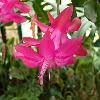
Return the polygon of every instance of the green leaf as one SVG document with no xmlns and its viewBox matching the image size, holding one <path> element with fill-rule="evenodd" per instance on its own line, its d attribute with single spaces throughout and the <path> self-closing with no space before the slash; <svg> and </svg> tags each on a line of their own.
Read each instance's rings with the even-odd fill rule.
<svg viewBox="0 0 100 100">
<path fill-rule="evenodd" d="M 100 72 L 98 72 L 95 77 L 97 90 L 98 94 L 98 98 L 100 98 Z"/>
<path fill-rule="evenodd" d="M 83 17 L 81 21 L 82 23 L 81 27 L 80 28 L 77 32 L 74 32 L 76 33 L 72 35 L 77 35 L 77 36 L 81 35 L 84 36 L 88 28 L 89 30 L 90 26 L 94 31 L 96 28 L 96 26 L 94 25 L 95 24 L 90 21 L 85 17 Z"/>
<path fill-rule="evenodd" d="M 78 65 L 76 69 L 76 75 L 79 77 L 80 81 L 80 91 L 84 91 L 88 94 L 86 95 L 92 95 L 92 94 L 94 87 L 95 82 L 94 77 L 94 67 L 92 62 L 94 61 L 91 59 L 94 59 L 90 56 L 86 56 L 88 57 L 83 58 L 80 60 Z"/>
<path fill-rule="evenodd" d="M 31 3 L 33 3 L 33 8 L 38 17 L 40 21 L 47 23 L 48 23 L 48 21 L 47 12 L 43 10 L 44 7 L 45 6 L 40 4 L 44 1 L 42 0 L 35 0 Z"/>
<path fill-rule="evenodd" d="M 88 0 L 72 0 L 72 4 L 76 7 L 78 7 L 83 6 L 84 2 Z"/>
<path fill-rule="evenodd" d="M 2 23 L 0 23 L 0 27 L 4 26 L 4 24 Z"/>
<path fill-rule="evenodd" d="M 100 35 L 100 4 L 97 4 L 97 14 L 96 23 L 95 23 L 97 27 L 97 29 Z"/>
<path fill-rule="evenodd" d="M 95 0 L 89 0 L 85 2 L 84 5 L 84 13 L 87 18 L 94 23 L 97 27 L 98 32 L 100 33 L 100 4 L 96 2 L 98 1 Z"/>
<path fill-rule="evenodd" d="M 98 39 L 94 44 L 95 47 L 100 47 L 100 39 Z"/>
<path fill-rule="evenodd" d="M 96 0 L 89 0 L 85 2 L 84 5 L 84 13 L 87 18 L 91 21 L 95 23 L 96 21 L 97 14 L 96 11 Z M 91 15 L 91 13 L 92 13 L 92 14 Z"/>
<path fill-rule="evenodd" d="M 54 87 L 50 89 L 50 91 L 51 95 L 57 97 L 62 98 L 62 96 L 61 92 Z"/>
</svg>

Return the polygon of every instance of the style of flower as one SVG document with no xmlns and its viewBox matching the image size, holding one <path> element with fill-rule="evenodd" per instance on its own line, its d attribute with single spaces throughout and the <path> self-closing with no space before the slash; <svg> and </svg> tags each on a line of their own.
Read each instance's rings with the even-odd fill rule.
<svg viewBox="0 0 100 100">
<path fill-rule="evenodd" d="M 62 67 L 62 66 L 66 65 L 73 64 L 75 63 L 75 59 L 76 55 L 82 56 L 86 55 L 86 51 L 82 46 L 82 37 L 74 38 L 70 39 L 66 39 L 66 43 L 65 41 L 64 43 L 60 45 L 58 49 L 55 49 L 55 45 L 52 39 L 51 40 L 51 35 L 49 31 L 47 31 L 44 35 L 42 39 L 41 40 L 37 40 L 33 38 L 25 37 L 23 39 L 24 43 L 16 45 L 15 48 L 15 52 L 14 54 L 15 58 L 20 59 L 21 59 L 26 66 L 30 68 L 37 68 L 35 67 L 39 68 L 39 79 L 41 86 L 43 83 L 43 78 L 44 74 L 47 69 L 56 68 Z M 36 46 L 38 48 L 38 52 L 34 51 L 30 46 Z"/>
<path fill-rule="evenodd" d="M 48 17 L 50 21 L 51 25 L 49 26 L 44 24 L 39 21 L 38 20 L 36 16 L 33 17 L 33 21 L 38 25 L 42 32 L 44 32 L 45 33 L 48 29 L 51 33 L 51 39 L 53 39 L 55 46 L 56 49 L 58 49 L 60 44 L 62 44 L 63 39 L 62 41 L 62 35 L 66 37 L 64 34 L 69 32 L 73 32 L 78 30 L 80 28 L 81 22 L 79 18 L 78 17 L 74 18 L 71 22 L 71 19 L 73 11 L 73 6 L 69 6 L 71 7 L 68 7 L 61 12 L 56 18 L 52 18 L 54 17 L 48 12 Z"/>
<path fill-rule="evenodd" d="M 0 0 L 0 22 L 6 23 L 10 22 L 14 22 L 19 23 L 26 21 L 26 18 L 18 13 L 16 11 L 15 13 L 15 8 L 17 8 L 20 12 L 24 13 L 28 13 L 30 11 L 30 7 L 26 4 L 23 2 L 18 1 L 20 0 Z"/>
</svg>

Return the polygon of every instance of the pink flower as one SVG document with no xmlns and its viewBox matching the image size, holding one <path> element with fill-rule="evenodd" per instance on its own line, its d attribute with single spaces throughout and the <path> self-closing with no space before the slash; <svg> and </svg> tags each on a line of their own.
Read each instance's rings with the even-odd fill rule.
<svg viewBox="0 0 100 100">
<path fill-rule="evenodd" d="M 71 6 L 69 7 L 68 7 L 65 9 L 54 19 L 52 15 L 48 12 L 48 17 L 50 21 L 51 25 L 49 26 L 42 23 L 38 21 L 37 17 L 35 16 L 33 17 L 33 21 L 38 25 L 41 30 L 41 31 L 46 32 L 48 29 L 51 33 L 51 39 L 53 39 L 55 46 L 56 49 L 60 47 L 58 46 L 63 43 L 61 41 L 63 41 L 62 35 L 66 33 L 71 32 L 77 31 L 80 27 L 81 23 L 80 19 L 76 17 L 77 18 L 74 18 L 71 22 L 71 18 L 73 11 L 73 7 Z M 59 41 L 57 41 L 58 39 Z"/>
<path fill-rule="evenodd" d="M 15 46 L 15 51 L 14 55 L 16 59 L 17 58 L 21 59 L 26 66 L 30 68 L 34 68 L 38 67 L 39 69 L 39 79 L 41 86 L 43 83 L 43 77 L 46 70 L 52 68 L 58 67 L 58 68 L 63 66 L 64 65 L 74 64 L 75 62 L 75 55 L 79 55 L 81 56 L 86 55 L 86 51 L 82 46 L 82 39 L 80 36 L 79 38 L 67 39 L 66 42 L 61 45 L 60 45 L 58 49 L 55 49 L 55 46 L 53 40 L 51 38 L 50 33 L 48 30 L 40 41 L 39 41 L 35 39 L 26 37 L 27 38 L 23 38 L 23 41 L 26 43 L 20 44 Z M 27 47 L 29 46 L 35 46 L 37 47 L 39 51 L 37 52 L 32 49 L 33 48 Z"/>
<path fill-rule="evenodd" d="M 21 2 L 18 0 L 0 0 L 0 22 L 6 23 L 10 22 L 14 22 L 19 23 L 26 21 L 26 18 L 23 16 L 14 11 L 15 8 L 17 8 L 20 12 L 27 13 L 30 11 L 30 7 L 26 4 L 22 2 Z"/>
</svg>

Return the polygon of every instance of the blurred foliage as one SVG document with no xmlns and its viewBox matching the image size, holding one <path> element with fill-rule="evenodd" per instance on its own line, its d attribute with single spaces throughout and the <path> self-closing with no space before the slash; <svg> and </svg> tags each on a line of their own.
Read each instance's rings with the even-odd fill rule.
<svg viewBox="0 0 100 100">
<path fill-rule="evenodd" d="M 78 36 L 83 35 L 84 39 L 83 44 L 87 49 L 88 55 L 85 57 L 81 57 L 83 58 L 77 57 L 77 62 L 73 65 L 67 66 L 63 66 L 62 68 L 58 69 L 48 70 L 45 75 L 44 80 L 45 81 L 43 86 L 40 86 L 38 82 L 38 71 L 37 69 L 33 69 L 31 70 L 25 67 L 20 60 L 15 60 L 13 56 L 14 42 L 17 41 L 13 38 L 8 40 L 7 39 L 5 44 L 3 41 L 3 36 L 1 37 L 2 41 L 0 41 L 0 100 L 100 100 L 100 49 L 100 39 L 94 41 L 94 40 L 96 36 L 96 32 L 98 33 L 98 37 L 99 37 L 100 29 L 100 13 L 99 8 L 100 10 L 100 5 L 99 0 L 72 0 L 72 3 L 75 8 L 74 9 L 75 11 L 75 15 L 73 13 L 73 17 L 79 14 L 80 20 L 81 18 L 82 24 L 80 30 L 71 34 L 71 36 Z M 41 4 L 44 0 L 23 0 L 23 1 L 31 3 L 35 13 L 36 13 L 40 21 L 41 21 L 47 24 L 48 22 L 47 11 L 43 10 L 44 7 L 48 5 L 53 5 L 48 2 Z M 8 23 L 10 24 L 0 24 L 0 28 L 5 27 L 6 25 L 10 25 L 13 23 Z M 87 30 L 89 30 L 90 29 L 88 36 L 87 34 Z M 54 9 L 52 9 L 52 12 L 56 13 Z M 19 27 L 19 32 L 21 32 L 20 28 Z M 21 37 L 19 34 L 19 38 L 21 39 Z"/>
<path fill-rule="evenodd" d="M 44 6 L 48 4 L 47 2 L 45 5 L 41 5 L 41 2 L 42 4 L 43 0 L 37 0 L 39 1 L 35 0 L 33 2 L 33 6 L 34 10 L 36 13 L 36 14 L 41 21 L 47 23 L 48 23 L 48 21 L 47 12 L 46 12 L 43 10 Z"/>
<path fill-rule="evenodd" d="M 44 7 L 45 7 L 49 5 L 53 6 L 52 7 L 49 11 L 51 11 L 55 9 L 54 8 L 53 4 L 52 4 L 48 2 L 44 2 L 44 0 L 40 0 L 36 1 L 38 0 L 33 0 L 32 2 L 31 0 L 32 6 L 36 14 L 40 21 L 41 21 L 47 24 L 48 22 L 48 18 L 47 13 L 48 11 L 44 10 L 43 11 Z"/>
</svg>

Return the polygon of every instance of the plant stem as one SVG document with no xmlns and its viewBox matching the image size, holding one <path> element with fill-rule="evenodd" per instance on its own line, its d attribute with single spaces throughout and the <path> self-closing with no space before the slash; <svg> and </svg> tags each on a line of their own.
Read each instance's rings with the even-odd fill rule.
<svg viewBox="0 0 100 100">
<path fill-rule="evenodd" d="M 6 57 L 6 41 L 7 43 L 6 35 L 6 31 L 4 26 L 2 26 L 1 29 L 2 41 L 3 41 L 2 46 L 2 65 L 5 61 Z"/>
<path fill-rule="evenodd" d="M 5 42 L 5 45 L 7 41 L 6 36 L 6 31 L 4 26 L 2 26 L 1 29 L 2 40 L 4 44 Z"/>
<path fill-rule="evenodd" d="M 0 84 L 2 88 L 2 92 L 5 92 L 7 89 L 9 77 L 9 65 L 5 64 L 5 62 L 7 54 L 7 47 L 6 43 L 7 43 L 6 33 L 5 26 L 4 25 L 0 27 L 1 31 L 2 39 L 3 43 L 2 44 L 2 62 L 1 66 L 3 67 L 4 71 L 1 76 Z"/>
<path fill-rule="evenodd" d="M 21 24 L 19 24 L 18 27 L 18 33 L 19 39 L 21 42 L 22 38 L 22 33 Z"/>
<path fill-rule="evenodd" d="M 60 12 L 59 6 L 61 2 L 61 0 L 56 0 L 57 6 L 57 16 Z"/>
</svg>

